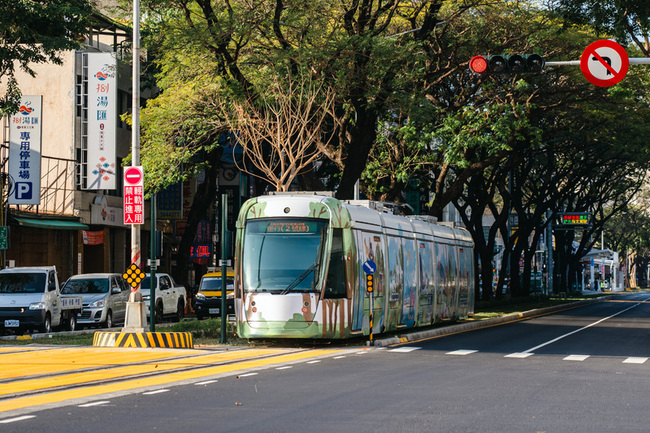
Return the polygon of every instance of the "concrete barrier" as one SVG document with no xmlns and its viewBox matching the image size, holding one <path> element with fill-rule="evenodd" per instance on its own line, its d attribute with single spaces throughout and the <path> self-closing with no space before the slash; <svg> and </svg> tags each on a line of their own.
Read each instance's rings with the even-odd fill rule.
<svg viewBox="0 0 650 433">
<path fill-rule="evenodd" d="M 192 334 L 188 332 L 141 332 L 137 333 L 125 332 L 109 332 L 99 331 L 94 333 L 93 342 L 93 346 L 102 347 L 128 347 L 145 348 L 149 347 L 156 348 L 193 348 Z"/>
</svg>

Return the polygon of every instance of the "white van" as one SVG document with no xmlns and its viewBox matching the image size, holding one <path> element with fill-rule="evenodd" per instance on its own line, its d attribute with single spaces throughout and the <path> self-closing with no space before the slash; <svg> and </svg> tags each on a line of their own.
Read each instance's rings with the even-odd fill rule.
<svg viewBox="0 0 650 433">
<path fill-rule="evenodd" d="M 82 304 L 82 298 L 78 296 L 72 296 L 62 299 L 59 287 L 57 272 L 54 266 L 48 267 L 27 267 L 7 268 L 0 271 L 0 330 L 38 330 L 48 333 L 55 327 L 66 324 L 69 330 L 75 330 L 77 314 L 81 312 Z"/>
</svg>

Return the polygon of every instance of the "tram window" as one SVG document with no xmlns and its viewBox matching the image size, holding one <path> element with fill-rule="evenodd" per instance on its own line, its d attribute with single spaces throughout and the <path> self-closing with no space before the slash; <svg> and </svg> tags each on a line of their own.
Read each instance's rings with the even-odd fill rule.
<svg viewBox="0 0 650 433">
<path fill-rule="evenodd" d="M 345 271 L 343 250 L 342 233 L 342 229 L 338 228 L 333 229 L 332 245 L 330 257 L 330 261 L 325 288 L 325 298 L 342 298 L 346 297 Z"/>
<path fill-rule="evenodd" d="M 291 219 L 262 219 L 248 221 L 244 235 L 242 260 L 244 289 L 249 292 L 271 292 L 278 291 L 282 292 L 289 287 L 291 292 L 302 291 L 306 292 L 311 291 L 318 285 L 318 271 L 321 260 L 322 245 L 327 231 L 327 221 L 323 220 L 295 218 Z"/>
</svg>

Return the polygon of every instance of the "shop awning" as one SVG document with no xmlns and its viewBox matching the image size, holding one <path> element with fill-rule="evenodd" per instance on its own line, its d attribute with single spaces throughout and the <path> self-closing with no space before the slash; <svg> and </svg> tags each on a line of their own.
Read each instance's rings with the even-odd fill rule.
<svg viewBox="0 0 650 433">
<path fill-rule="evenodd" d="M 89 226 L 85 224 L 79 222 L 62 220 L 44 219 L 22 218 L 14 217 L 20 226 L 39 228 L 47 229 L 70 230 L 88 230 Z"/>
</svg>

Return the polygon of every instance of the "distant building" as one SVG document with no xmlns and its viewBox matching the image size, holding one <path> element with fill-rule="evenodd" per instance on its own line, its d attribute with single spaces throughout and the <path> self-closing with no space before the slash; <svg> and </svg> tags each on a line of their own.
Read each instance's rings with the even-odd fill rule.
<svg viewBox="0 0 650 433">
<path fill-rule="evenodd" d="M 122 161 L 131 151 L 131 132 L 119 115 L 131 111 L 131 67 L 128 59 L 132 37 L 130 28 L 98 13 L 93 16 L 92 33 L 81 50 L 62 53 L 63 65 L 45 64 L 32 65 L 37 77 L 17 71 L 16 77 L 27 105 L 41 105 L 40 118 L 34 118 L 33 107 L 25 107 L 28 114 L 20 113 L 4 120 L 1 155 L 2 165 L 3 195 L 9 204 L 0 221 L 0 226 L 9 226 L 9 248 L 2 251 L 3 266 L 56 265 L 61 278 L 83 272 L 123 272 L 130 262 L 130 226 L 123 225 Z M 30 154 L 15 152 L 34 146 Z M 40 126 L 40 155 L 36 150 Z M 40 175 L 36 169 L 40 158 Z"/>
</svg>

